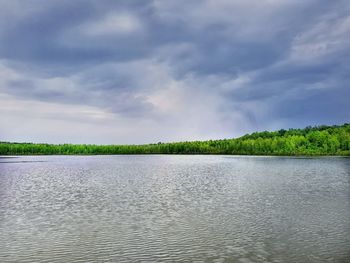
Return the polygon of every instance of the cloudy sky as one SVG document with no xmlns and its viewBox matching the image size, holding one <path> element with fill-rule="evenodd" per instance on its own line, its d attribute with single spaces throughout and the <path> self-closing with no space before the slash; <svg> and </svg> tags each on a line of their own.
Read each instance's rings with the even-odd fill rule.
<svg viewBox="0 0 350 263">
<path fill-rule="evenodd" d="M 202 0 L 156 0 L 150 1 L 116 0 L 0 0 L 0 140 L 60 143 L 92 143 L 105 144 L 142 143 L 204 139 L 231 138 L 250 132 L 322 124 L 339 124 L 350 121 L 350 1 L 324 0 Z"/>
</svg>

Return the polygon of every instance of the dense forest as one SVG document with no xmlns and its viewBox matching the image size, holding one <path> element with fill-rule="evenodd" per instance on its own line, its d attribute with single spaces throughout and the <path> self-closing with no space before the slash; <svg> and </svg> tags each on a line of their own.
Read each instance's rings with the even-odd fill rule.
<svg viewBox="0 0 350 263">
<path fill-rule="evenodd" d="M 266 131 L 262 132 L 257 132 L 234 139 L 167 143 L 161 143 L 141 145 L 85 145 L 63 144 L 58 145 L 52 144 L 16 143 L 4 142 L 0 142 L 0 155 L 76 155 L 130 154 L 221 154 L 244 155 L 345 155 L 350 156 L 350 123 L 338 126 L 327 126 L 307 127 L 303 129 L 296 129 L 282 130 L 271 132 Z"/>
</svg>

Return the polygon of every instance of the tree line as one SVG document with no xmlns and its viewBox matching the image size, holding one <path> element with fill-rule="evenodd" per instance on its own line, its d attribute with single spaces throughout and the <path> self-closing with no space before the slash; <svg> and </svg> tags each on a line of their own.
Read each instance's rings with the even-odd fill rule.
<svg viewBox="0 0 350 263">
<path fill-rule="evenodd" d="M 124 154 L 221 154 L 244 155 L 286 155 L 292 156 L 305 155 L 309 156 L 326 155 L 339 155 L 350 156 L 350 124 L 343 125 L 307 127 L 303 129 L 293 129 L 268 132 L 270 131 L 257 132 L 233 139 L 214 140 L 204 141 L 193 141 L 169 143 L 161 143 L 138 145 L 97 145 L 75 144 L 47 144 L 0 142 L 0 155 L 91 155 Z"/>
</svg>

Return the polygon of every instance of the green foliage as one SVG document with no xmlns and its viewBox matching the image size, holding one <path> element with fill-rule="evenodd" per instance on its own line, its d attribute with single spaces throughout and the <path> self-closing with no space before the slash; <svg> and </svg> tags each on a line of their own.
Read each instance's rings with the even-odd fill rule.
<svg viewBox="0 0 350 263">
<path fill-rule="evenodd" d="M 256 155 L 350 155 L 350 124 L 346 124 L 339 126 L 327 126 L 307 127 L 304 129 L 297 129 L 281 130 L 274 132 L 257 132 L 234 139 L 199 141 L 188 142 L 162 143 L 142 145 L 82 145 L 62 144 L 58 145 L 48 144 L 16 143 L 0 142 L 0 155 L 93 155 L 120 154 L 211 154 Z"/>
</svg>

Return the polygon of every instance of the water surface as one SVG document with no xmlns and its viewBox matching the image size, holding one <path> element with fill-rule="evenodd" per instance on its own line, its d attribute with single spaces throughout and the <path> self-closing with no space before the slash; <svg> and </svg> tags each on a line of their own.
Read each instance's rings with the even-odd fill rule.
<svg viewBox="0 0 350 263">
<path fill-rule="evenodd" d="M 207 156 L 181 156 L 153 155 L 149 156 L 32 156 L 0 159 L 0 262 L 198 262 L 350 262 L 350 158 L 306 158 Z"/>
</svg>

